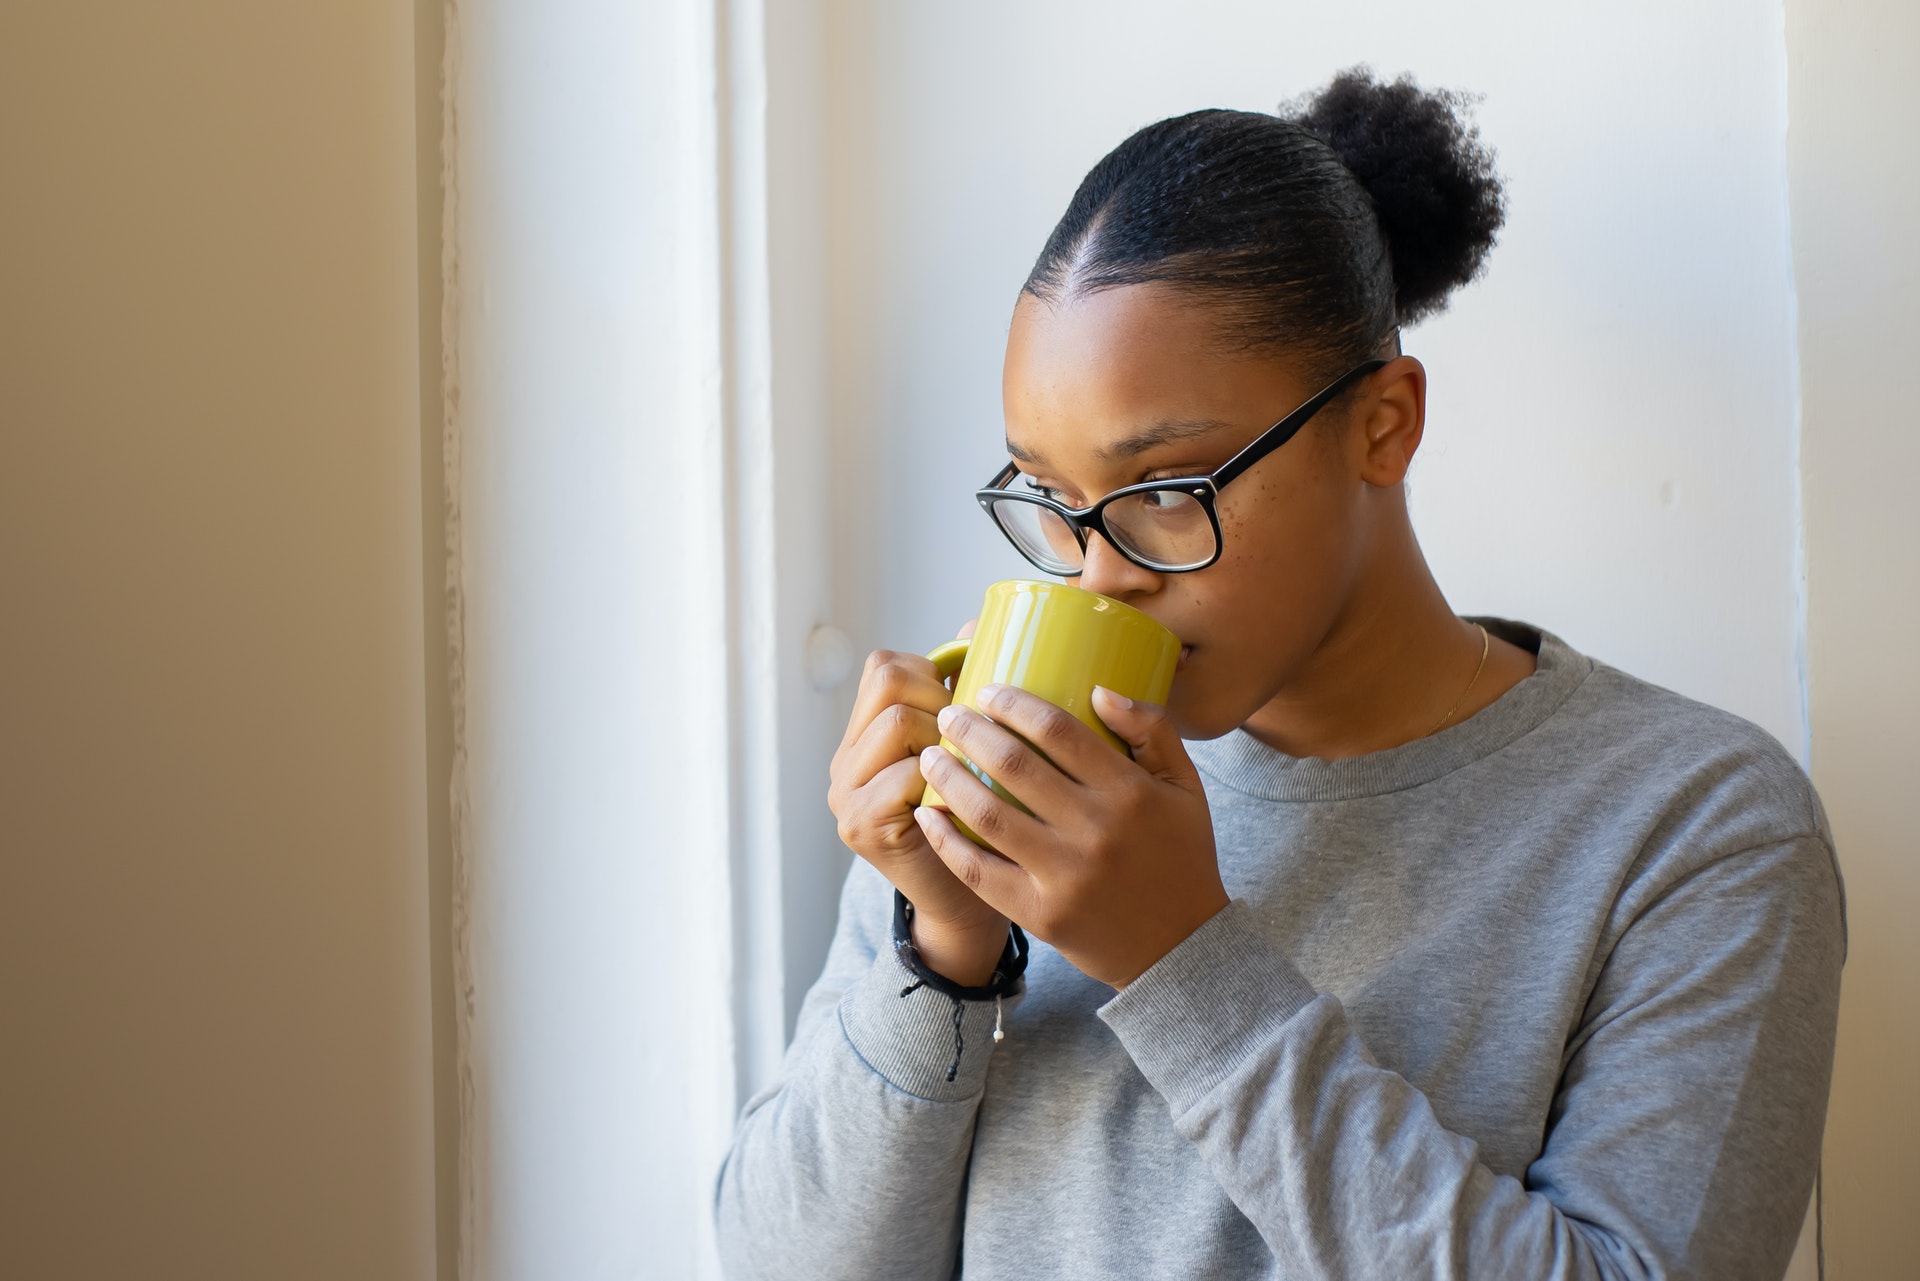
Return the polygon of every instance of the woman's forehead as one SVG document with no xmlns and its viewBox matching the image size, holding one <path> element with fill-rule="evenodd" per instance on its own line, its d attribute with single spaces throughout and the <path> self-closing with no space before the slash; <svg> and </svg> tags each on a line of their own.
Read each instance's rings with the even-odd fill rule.
<svg viewBox="0 0 1920 1281">
<path fill-rule="evenodd" d="M 1122 462 L 1157 447 L 1252 427 L 1264 412 L 1281 413 L 1298 397 L 1299 380 L 1282 360 L 1221 343 L 1218 316 L 1203 303 L 1161 284 L 1119 286 L 1048 303 L 1023 294 L 1010 327 L 1002 387 L 1009 451 L 1015 458 L 1039 460 L 1056 451 L 1104 462 Z"/>
<path fill-rule="evenodd" d="M 1051 382 L 1100 380 L 1126 382 L 1157 376 L 1162 370 L 1213 355 L 1215 322 L 1208 308 L 1162 284 L 1135 284 L 1079 293 L 1046 302 L 1024 293 L 1016 305 L 1008 339 L 1007 376 Z"/>
</svg>

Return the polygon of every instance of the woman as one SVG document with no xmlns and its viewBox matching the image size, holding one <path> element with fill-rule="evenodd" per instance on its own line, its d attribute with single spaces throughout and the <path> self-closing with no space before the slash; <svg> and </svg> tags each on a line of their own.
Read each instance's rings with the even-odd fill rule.
<svg viewBox="0 0 1920 1281">
<path fill-rule="evenodd" d="M 1423 435 L 1424 370 L 1399 349 L 1399 328 L 1432 313 L 1483 264 L 1503 212 L 1490 161 L 1450 97 L 1348 73 L 1290 116 L 1202 111 L 1142 129 L 1093 169 L 1044 249 L 1015 308 L 1004 369 L 1009 468 L 990 485 L 995 519 L 1034 564 L 1153 614 L 1186 643 L 1166 709 L 1097 694 L 1096 711 L 1133 749 L 1130 761 L 1036 698 L 1010 690 L 983 715 L 958 710 L 924 658 L 881 651 L 868 662 L 828 795 L 855 860 L 826 970 L 806 1000 L 780 1083 L 748 1104 L 717 1192 L 721 1248 L 733 1276 L 815 1278 L 1780 1277 L 1814 1182 L 1830 1067 L 1845 925 L 1830 835 L 1807 778 L 1771 738 L 1746 722 L 1637 681 L 1523 622 L 1455 617 L 1420 554 L 1401 485 Z M 1199 550 L 1145 533 L 1190 495 L 1146 482 L 1212 475 L 1220 535 Z M 942 731 L 1033 811 L 1007 808 L 935 745 Z M 918 800 L 926 781 L 999 852 L 983 851 Z"/>
</svg>

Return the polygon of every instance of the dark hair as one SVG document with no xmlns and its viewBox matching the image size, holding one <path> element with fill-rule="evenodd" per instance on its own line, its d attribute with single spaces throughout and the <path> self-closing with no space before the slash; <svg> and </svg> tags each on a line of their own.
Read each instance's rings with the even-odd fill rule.
<svg viewBox="0 0 1920 1281">
<path fill-rule="evenodd" d="M 1464 94 L 1421 90 L 1408 76 L 1384 85 L 1359 66 L 1339 74 L 1321 93 L 1284 105 L 1278 115 L 1209 109 L 1161 121 L 1138 131 L 1092 168 L 1047 242 L 1023 289 L 1045 303 L 1132 283 L 1165 282 L 1219 304 L 1229 339 L 1253 347 L 1282 346 L 1328 376 L 1372 353 L 1394 328 L 1442 310 L 1450 291 L 1479 274 L 1504 218 L 1503 196 L 1490 153 L 1467 118 Z"/>
</svg>

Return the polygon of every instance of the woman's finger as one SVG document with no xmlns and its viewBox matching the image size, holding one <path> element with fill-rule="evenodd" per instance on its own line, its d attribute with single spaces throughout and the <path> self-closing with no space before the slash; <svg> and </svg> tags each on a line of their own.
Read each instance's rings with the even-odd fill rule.
<svg viewBox="0 0 1920 1281">
<path fill-rule="evenodd" d="M 949 810 L 990 846 L 1017 861 L 1031 857 L 1044 837 L 1043 823 L 995 794 L 946 749 L 938 746 L 925 749 L 919 758 L 921 772 Z"/>
<path fill-rule="evenodd" d="M 981 710 L 997 724 L 1013 731 L 1046 758 L 1060 774 L 1081 784 L 1091 784 L 1115 774 L 1125 763 L 1126 758 L 1112 743 L 1064 709 L 1026 690 L 999 684 L 990 684 L 980 688 L 976 700 Z"/>
<path fill-rule="evenodd" d="M 856 787 L 837 780 L 829 790 L 829 806 L 835 817 L 841 842 L 870 859 L 877 852 L 894 852 L 917 836 L 910 813 L 923 800 L 926 784 L 921 775 L 918 756 L 896 760 Z"/>
<path fill-rule="evenodd" d="M 987 909 L 930 848 L 930 841 L 914 816 L 925 787 L 917 758 L 897 762 L 880 773 L 847 805 L 840 827 L 841 840 L 898 888 L 928 919 L 938 921 L 978 920 Z"/>
<path fill-rule="evenodd" d="M 859 791 L 860 803 L 873 813 L 897 814 L 903 817 L 920 804 L 927 785 L 922 773 L 920 759 L 916 756 L 897 761 L 881 770 Z"/>
<path fill-rule="evenodd" d="M 948 739 L 992 781 L 1003 786 L 1029 810 L 1045 819 L 1056 813 L 1075 783 L 1015 734 L 969 708 L 956 705 L 943 710 L 935 722 Z"/>
<path fill-rule="evenodd" d="M 1196 770 L 1164 706 L 1128 698 L 1104 687 L 1096 686 L 1092 698 L 1095 712 L 1109 728 L 1126 742 L 1134 762 L 1150 774 L 1195 792 L 1203 790 Z"/>
<path fill-rule="evenodd" d="M 940 733 L 932 713 L 907 704 L 893 704 L 883 709 L 873 718 L 851 746 L 843 750 L 833 768 L 834 776 L 850 788 L 860 788 L 881 771 L 896 762 L 914 758 L 927 747 L 939 742 Z"/>
<path fill-rule="evenodd" d="M 950 695 L 933 663 L 922 655 L 907 652 L 876 650 L 869 656 L 863 669 L 858 693 L 841 746 L 843 750 L 859 739 L 869 723 L 887 707 L 901 703 L 930 713 L 935 713 L 950 701 Z"/>
<path fill-rule="evenodd" d="M 988 906 L 1014 921 L 1028 920 L 1036 898 L 1036 889 L 1030 875 L 1016 863 L 992 851 L 981 848 L 962 833 L 949 815 L 935 808 L 922 806 L 914 810 L 914 817 L 933 849 L 956 879 Z"/>
</svg>

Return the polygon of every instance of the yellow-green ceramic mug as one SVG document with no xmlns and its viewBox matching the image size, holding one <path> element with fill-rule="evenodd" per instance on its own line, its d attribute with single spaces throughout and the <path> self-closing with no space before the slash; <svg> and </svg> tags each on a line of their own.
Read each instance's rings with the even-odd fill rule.
<svg viewBox="0 0 1920 1281">
<path fill-rule="evenodd" d="M 1100 721 L 1091 704 L 1091 692 L 1097 684 L 1129 698 L 1165 705 L 1182 647 L 1174 633 L 1149 615 L 1120 601 L 1070 585 L 1036 580 L 1007 580 L 988 587 L 974 635 L 941 646 L 928 655 L 945 678 L 958 674 L 952 702 L 978 710 L 977 693 L 982 686 L 996 683 L 1026 690 L 1066 710 L 1124 753 L 1127 745 Z M 943 737 L 940 743 L 1002 798 L 1019 807 L 1020 802 Z M 945 804 L 929 784 L 921 803 L 942 808 Z M 956 819 L 957 826 L 978 843 L 985 844 Z"/>
</svg>

